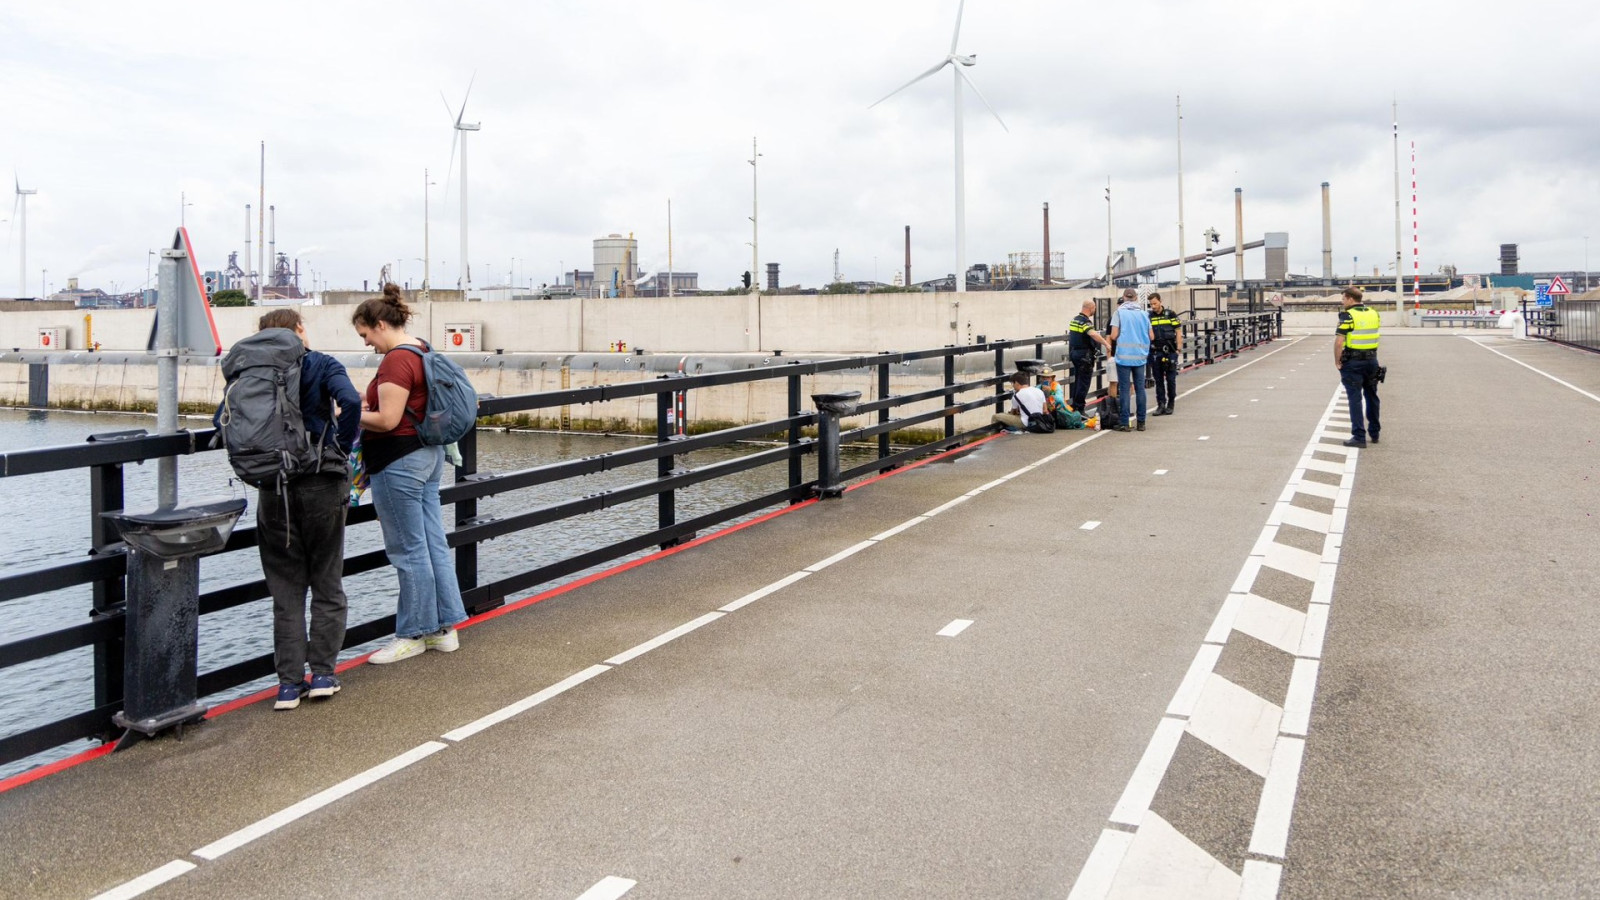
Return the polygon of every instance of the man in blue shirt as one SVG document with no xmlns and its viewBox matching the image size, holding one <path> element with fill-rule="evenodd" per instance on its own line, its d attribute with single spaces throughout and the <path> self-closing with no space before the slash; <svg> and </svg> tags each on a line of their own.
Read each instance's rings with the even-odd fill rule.
<svg viewBox="0 0 1600 900">
<path fill-rule="evenodd" d="M 1140 306 L 1137 291 L 1131 287 L 1123 291 L 1121 304 L 1113 315 L 1110 338 L 1114 346 L 1123 425 L 1117 429 L 1124 432 L 1131 431 L 1129 424 L 1134 397 L 1130 396 L 1130 383 L 1137 396 L 1136 411 L 1137 415 L 1136 430 L 1144 432 L 1147 412 L 1146 385 L 1146 368 L 1154 335 L 1150 317 Z"/>
</svg>

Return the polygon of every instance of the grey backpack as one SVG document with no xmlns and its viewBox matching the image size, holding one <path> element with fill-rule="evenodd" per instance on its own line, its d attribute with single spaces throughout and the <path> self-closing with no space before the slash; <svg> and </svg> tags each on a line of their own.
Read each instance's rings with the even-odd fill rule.
<svg viewBox="0 0 1600 900">
<path fill-rule="evenodd" d="M 321 450 L 308 438 L 300 405 L 302 361 L 307 351 L 297 334 L 288 329 L 271 327 L 236 342 L 221 363 L 226 385 L 218 418 L 220 443 L 226 448 L 230 462 L 238 478 L 254 487 L 281 486 L 297 475 L 317 471 Z"/>
</svg>

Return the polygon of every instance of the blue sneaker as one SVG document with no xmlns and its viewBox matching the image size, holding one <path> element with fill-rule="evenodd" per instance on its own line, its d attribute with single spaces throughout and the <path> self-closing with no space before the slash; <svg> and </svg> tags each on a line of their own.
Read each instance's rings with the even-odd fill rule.
<svg viewBox="0 0 1600 900">
<path fill-rule="evenodd" d="M 290 684 L 279 684 L 276 700 L 274 706 L 274 710 L 292 710 L 298 706 L 302 697 L 309 690 L 309 685 L 305 682 Z"/>
<path fill-rule="evenodd" d="M 311 699 L 325 699 L 340 691 L 341 687 L 339 680 L 333 674 L 313 674 L 307 695 Z"/>
</svg>

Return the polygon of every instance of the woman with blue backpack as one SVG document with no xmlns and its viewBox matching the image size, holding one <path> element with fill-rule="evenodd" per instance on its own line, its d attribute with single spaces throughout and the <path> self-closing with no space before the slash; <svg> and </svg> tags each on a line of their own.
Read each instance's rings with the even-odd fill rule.
<svg viewBox="0 0 1600 900">
<path fill-rule="evenodd" d="M 361 404 L 362 450 L 387 554 L 399 577 L 395 640 L 370 658 L 371 663 L 388 664 L 433 651 L 452 652 L 460 647 L 456 626 L 467 619 L 451 550 L 447 544 L 438 492 L 445 459 L 445 448 L 430 424 L 435 414 L 430 398 L 428 357 L 435 356 L 428 344 L 405 331 L 413 312 L 404 301 L 399 286 L 386 283 L 382 296 L 365 300 L 355 310 L 351 321 L 366 344 L 384 356 Z"/>
</svg>

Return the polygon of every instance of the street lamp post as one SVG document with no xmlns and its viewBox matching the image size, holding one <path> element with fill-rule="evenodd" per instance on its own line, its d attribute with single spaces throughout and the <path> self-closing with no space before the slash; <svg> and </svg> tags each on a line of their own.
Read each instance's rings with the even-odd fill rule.
<svg viewBox="0 0 1600 900">
<path fill-rule="evenodd" d="M 180 192 L 180 227 L 185 227 L 186 223 L 186 210 L 188 206 L 195 205 L 186 201 L 186 196 L 184 192 Z"/>
</svg>

